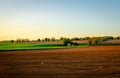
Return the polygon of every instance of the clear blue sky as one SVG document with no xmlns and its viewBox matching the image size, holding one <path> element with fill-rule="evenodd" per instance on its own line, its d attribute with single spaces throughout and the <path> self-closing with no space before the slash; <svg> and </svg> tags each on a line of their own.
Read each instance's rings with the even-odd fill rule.
<svg viewBox="0 0 120 78">
<path fill-rule="evenodd" d="M 62 36 L 67 37 L 73 37 L 96 36 L 100 36 L 109 35 L 116 36 L 120 36 L 120 0 L 0 0 L 0 40 L 10 39 L 25 38 L 34 39 L 48 37 L 54 37 L 58 38 Z"/>
</svg>

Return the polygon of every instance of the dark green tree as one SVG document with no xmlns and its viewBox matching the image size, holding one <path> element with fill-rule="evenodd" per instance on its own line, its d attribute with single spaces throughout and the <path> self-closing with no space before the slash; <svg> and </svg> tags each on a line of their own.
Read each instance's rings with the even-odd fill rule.
<svg viewBox="0 0 120 78">
<path fill-rule="evenodd" d="M 80 38 L 76 37 L 72 38 L 70 39 L 72 40 L 80 40 Z"/>
<path fill-rule="evenodd" d="M 72 42 L 69 38 L 65 38 L 62 40 L 63 44 L 63 45 L 67 46 L 69 43 L 71 46 Z"/>
<path fill-rule="evenodd" d="M 60 41 L 61 40 L 67 39 L 64 37 L 60 37 Z"/>
<path fill-rule="evenodd" d="M 18 42 L 22 42 L 22 40 L 23 39 L 19 38 L 15 41 Z"/>
<path fill-rule="evenodd" d="M 39 42 L 42 40 L 39 38 L 36 40 Z"/>
<path fill-rule="evenodd" d="M 44 41 L 50 41 L 50 38 L 44 38 Z"/>
<path fill-rule="evenodd" d="M 11 39 L 11 43 L 14 43 L 16 41 L 12 40 Z"/>
<path fill-rule="evenodd" d="M 57 40 L 53 37 L 52 36 L 51 41 L 55 41 Z"/>
</svg>

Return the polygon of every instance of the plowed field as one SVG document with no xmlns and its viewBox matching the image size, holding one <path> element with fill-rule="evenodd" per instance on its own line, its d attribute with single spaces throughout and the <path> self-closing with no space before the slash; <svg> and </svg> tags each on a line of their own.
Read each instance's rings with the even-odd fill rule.
<svg viewBox="0 0 120 78">
<path fill-rule="evenodd" d="M 37 50 L 19 51 L 6 51 L 0 52 L 0 78 L 119 78 L 120 76 L 120 46 L 89 46 L 91 47 L 77 48 L 62 49 L 48 50 Z"/>
</svg>

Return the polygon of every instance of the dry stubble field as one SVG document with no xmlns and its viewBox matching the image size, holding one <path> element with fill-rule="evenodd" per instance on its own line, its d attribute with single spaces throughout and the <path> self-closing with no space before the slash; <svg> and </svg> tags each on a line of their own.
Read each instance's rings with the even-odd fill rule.
<svg viewBox="0 0 120 78">
<path fill-rule="evenodd" d="M 48 50 L 36 50 L 20 51 L 16 51 L 0 52 L 0 78 L 59 78 L 57 77 L 62 78 L 119 78 L 120 76 L 120 46 L 89 46 L 91 47 L 77 48 L 66 49 Z"/>
</svg>

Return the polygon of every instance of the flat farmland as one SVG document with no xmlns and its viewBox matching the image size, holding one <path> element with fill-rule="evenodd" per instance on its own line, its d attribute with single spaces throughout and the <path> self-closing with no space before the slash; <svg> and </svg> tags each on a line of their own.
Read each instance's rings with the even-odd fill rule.
<svg viewBox="0 0 120 78">
<path fill-rule="evenodd" d="M 45 50 L 35 50 L 17 51 L 1 51 L 0 54 L 0 78 L 120 78 L 120 46 L 89 46 L 91 47 L 73 48 L 63 49 Z"/>
</svg>

